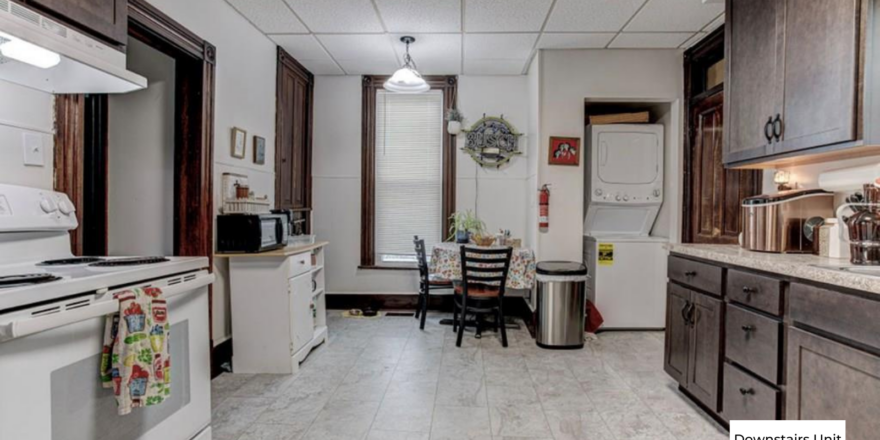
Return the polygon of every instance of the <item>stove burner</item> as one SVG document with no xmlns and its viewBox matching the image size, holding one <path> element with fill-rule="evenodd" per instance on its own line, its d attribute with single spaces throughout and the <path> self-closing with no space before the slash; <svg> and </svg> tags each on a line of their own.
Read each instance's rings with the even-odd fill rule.
<svg viewBox="0 0 880 440">
<path fill-rule="evenodd" d="M 90 267 L 105 267 L 130 266 L 152 264 L 160 263 L 170 261 L 166 258 L 162 257 L 134 257 L 130 258 L 122 258 L 105 260 L 89 264 Z"/>
<path fill-rule="evenodd" d="M 14 287 L 45 283 L 60 280 L 61 277 L 45 273 L 32 273 L 28 274 L 24 274 L 7 276 L 0 276 L 0 288 Z"/>
<path fill-rule="evenodd" d="M 98 257 L 75 257 L 71 258 L 50 260 L 44 261 L 38 264 L 38 266 L 54 266 L 75 265 L 91 263 L 103 261 L 103 259 Z"/>
</svg>

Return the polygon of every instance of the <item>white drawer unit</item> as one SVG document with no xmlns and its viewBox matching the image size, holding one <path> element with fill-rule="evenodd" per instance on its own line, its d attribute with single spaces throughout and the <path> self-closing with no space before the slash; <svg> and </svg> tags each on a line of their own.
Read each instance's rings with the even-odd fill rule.
<svg viewBox="0 0 880 440">
<path fill-rule="evenodd" d="M 216 255 L 221 258 L 228 258 L 231 296 L 233 359 L 233 370 L 237 373 L 260 373 L 283 374 L 295 373 L 313 348 L 324 342 L 327 337 L 324 270 L 325 242 L 305 246 L 293 247 L 257 254 Z"/>
</svg>

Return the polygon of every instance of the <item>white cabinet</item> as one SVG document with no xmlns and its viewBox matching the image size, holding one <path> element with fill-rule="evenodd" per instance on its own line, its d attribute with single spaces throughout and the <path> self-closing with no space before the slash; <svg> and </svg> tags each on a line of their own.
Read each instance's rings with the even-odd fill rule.
<svg viewBox="0 0 880 440">
<path fill-rule="evenodd" d="M 310 273 L 305 273 L 289 280 L 289 306 L 291 321 L 290 320 L 291 348 L 291 356 L 305 346 L 312 338 L 314 330 L 314 321 L 312 309 L 312 278 Z"/>
<path fill-rule="evenodd" d="M 233 370 L 237 373 L 258 373 L 287 374 L 296 372 L 311 350 L 325 341 L 327 337 L 324 268 L 324 246 L 328 243 L 318 243 L 303 247 L 290 247 L 280 250 L 257 254 L 216 255 L 217 258 L 229 258 L 229 272 L 232 322 Z"/>
</svg>

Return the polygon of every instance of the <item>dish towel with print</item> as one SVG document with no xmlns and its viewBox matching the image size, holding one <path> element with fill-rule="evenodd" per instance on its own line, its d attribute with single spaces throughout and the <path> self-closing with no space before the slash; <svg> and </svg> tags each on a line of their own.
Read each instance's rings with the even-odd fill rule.
<svg viewBox="0 0 880 440">
<path fill-rule="evenodd" d="M 133 408 L 152 406 L 160 404 L 170 396 L 170 354 L 169 350 L 170 326 L 167 310 L 167 305 L 160 288 L 137 288 L 121 292 L 116 296 L 121 311 L 107 316 L 104 333 L 104 342 L 100 370 L 103 388 L 113 388 L 117 402 L 119 415 L 129 414 Z"/>
</svg>

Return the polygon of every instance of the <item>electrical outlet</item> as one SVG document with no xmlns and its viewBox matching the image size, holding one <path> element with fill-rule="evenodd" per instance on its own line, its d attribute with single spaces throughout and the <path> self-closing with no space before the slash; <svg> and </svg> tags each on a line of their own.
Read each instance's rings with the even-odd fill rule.
<svg viewBox="0 0 880 440">
<path fill-rule="evenodd" d="M 44 166 L 44 154 L 43 139 L 42 135 L 34 133 L 23 133 L 23 151 L 24 165 L 29 166 L 36 166 L 40 167 Z"/>
</svg>

